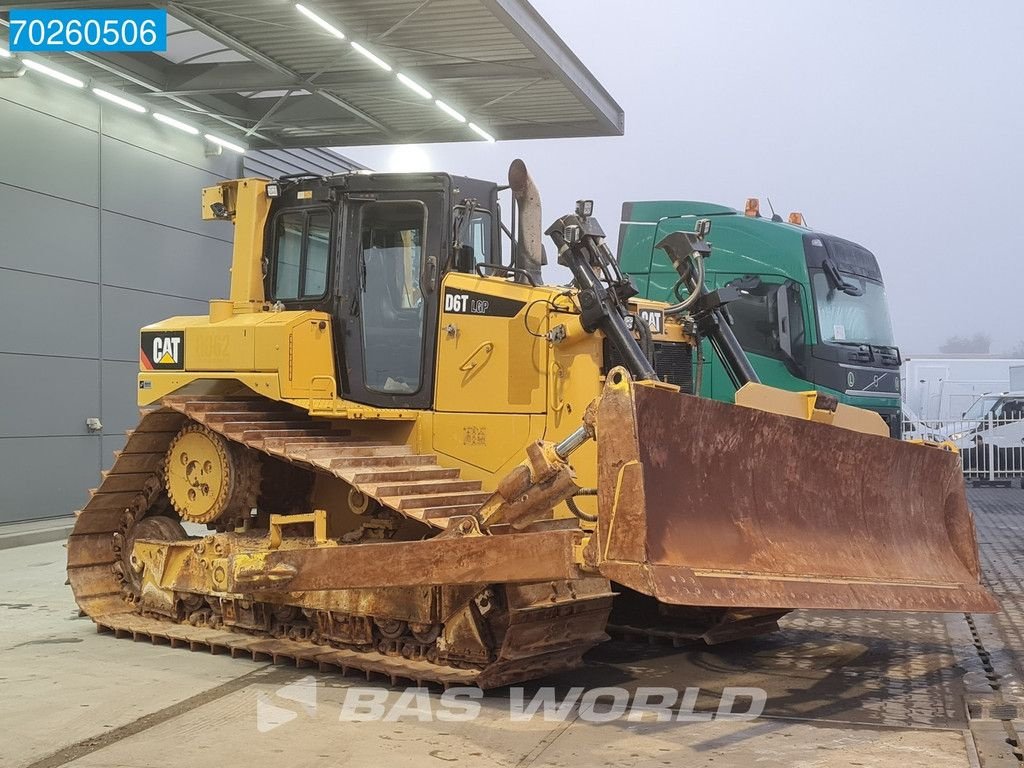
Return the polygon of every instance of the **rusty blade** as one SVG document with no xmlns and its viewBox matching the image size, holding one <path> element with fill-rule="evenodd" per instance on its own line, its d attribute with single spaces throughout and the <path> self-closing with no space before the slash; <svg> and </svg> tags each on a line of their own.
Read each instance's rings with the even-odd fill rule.
<svg viewBox="0 0 1024 768">
<path fill-rule="evenodd" d="M 598 409 L 599 505 L 598 534 L 591 550 L 603 575 L 666 603 L 699 606 L 938 611 L 995 611 L 995 601 L 980 584 L 976 538 L 956 455 L 941 450 L 626 382 L 606 388 Z"/>
</svg>

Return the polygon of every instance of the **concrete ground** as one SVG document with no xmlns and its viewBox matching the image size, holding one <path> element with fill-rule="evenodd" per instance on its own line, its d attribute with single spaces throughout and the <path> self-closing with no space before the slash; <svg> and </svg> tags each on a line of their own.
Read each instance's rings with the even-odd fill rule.
<svg viewBox="0 0 1024 768">
<path fill-rule="evenodd" d="M 476 701 L 480 713 L 470 721 L 452 720 L 461 692 L 393 690 L 384 681 L 272 665 L 98 635 L 88 619 L 79 618 L 64 579 L 64 551 L 58 542 L 7 549 L 0 561 L 0 720 L 0 765 L 15 768 L 146 766 L 201 764 L 230 768 L 271 763 L 288 766 L 339 765 L 666 766 L 808 768 L 843 766 L 917 768 L 1020 765 L 1014 750 L 1024 654 L 1024 492 L 1017 489 L 971 490 L 987 581 L 1005 606 L 1000 617 L 916 615 L 794 613 L 777 634 L 708 650 L 613 641 L 594 650 L 583 669 L 517 689 L 495 691 Z M 656 711 L 636 711 L 595 723 L 612 704 L 612 696 L 567 708 L 565 718 L 514 718 L 521 706 L 549 687 L 556 703 L 568 700 L 573 686 L 596 687 L 695 689 L 695 714 L 689 721 L 658 722 Z M 768 695 L 763 713 L 754 720 L 710 719 L 727 687 L 761 688 Z M 747 699 L 740 697 L 735 711 L 745 711 Z"/>
</svg>

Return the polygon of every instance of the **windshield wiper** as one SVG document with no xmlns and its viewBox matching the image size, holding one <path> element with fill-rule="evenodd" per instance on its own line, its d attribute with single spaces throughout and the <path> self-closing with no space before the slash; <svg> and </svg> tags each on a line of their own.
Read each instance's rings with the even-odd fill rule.
<svg viewBox="0 0 1024 768">
<path fill-rule="evenodd" d="M 822 263 L 822 267 L 827 279 L 834 289 L 840 290 L 844 293 L 851 296 L 861 296 L 864 292 L 863 288 L 849 281 L 842 275 L 837 266 L 830 257 L 826 257 Z"/>
</svg>

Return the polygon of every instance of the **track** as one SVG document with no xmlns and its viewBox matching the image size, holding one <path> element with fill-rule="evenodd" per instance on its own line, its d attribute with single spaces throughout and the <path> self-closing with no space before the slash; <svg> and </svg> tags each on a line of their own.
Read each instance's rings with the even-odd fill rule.
<svg viewBox="0 0 1024 768">
<path fill-rule="evenodd" d="M 239 399 L 170 397 L 164 400 L 164 405 L 225 436 L 250 448 L 321 473 L 332 475 L 402 515 L 438 529 L 446 528 L 450 517 L 473 513 L 491 495 L 482 490 L 481 482 L 461 479 L 459 469 L 442 467 L 434 454 L 416 454 L 410 446 L 352 436 L 347 430 L 334 427 L 330 421 L 313 418 L 294 407 L 260 399 Z"/>
<path fill-rule="evenodd" d="M 190 648 L 244 654 L 344 670 L 356 669 L 398 680 L 493 687 L 576 667 L 586 651 L 606 638 L 604 630 L 613 597 L 604 579 L 588 579 L 557 585 L 491 586 L 500 606 L 493 619 L 480 622 L 484 656 L 469 664 L 462 660 L 447 662 L 435 638 L 374 633 L 372 642 L 347 643 L 321 631 L 324 621 L 338 620 L 330 611 L 312 611 L 285 603 L 259 603 L 248 595 L 184 595 L 175 616 L 157 616 L 146 608 L 130 559 L 134 538 L 181 540 L 177 516 L 163 493 L 163 462 L 172 439 L 185 424 L 197 422 L 244 446 L 321 475 L 331 475 L 402 516 L 422 524 L 425 534 L 442 532 L 451 518 L 475 511 L 488 496 L 477 481 L 461 480 L 458 469 L 442 467 L 434 455 L 417 454 L 408 446 L 357 437 L 330 421 L 314 419 L 298 408 L 257 398 L 171 397 L 160 408 L 146 413 L 81 511 L 68 542 L 68 579 L 80 609 L 96 623 L 98 630 Z M 219 603 L 245 605 L 260 621 L 231 623 L 218 611 Z M 388 617 L 345 616 L 344 620 L 388 627 Z M 277 618 L 282 609 L 292 617 L 285 622 Z M 379 543 L 386 558 L 387 542 Z"/>
</svg>

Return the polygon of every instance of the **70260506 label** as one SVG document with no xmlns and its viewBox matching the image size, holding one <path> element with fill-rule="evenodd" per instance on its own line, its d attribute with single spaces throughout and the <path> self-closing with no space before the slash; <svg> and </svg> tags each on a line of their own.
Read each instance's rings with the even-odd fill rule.
<svg viewBox="0 0 1024 768">
<path fill-rule="evenodd" d="M 13 52 L 151 51 L 165 51 L 167 46 L 167 9 L 39 9 L 24 8 L 9 10 L 9 48 Z"/>
</svg>

